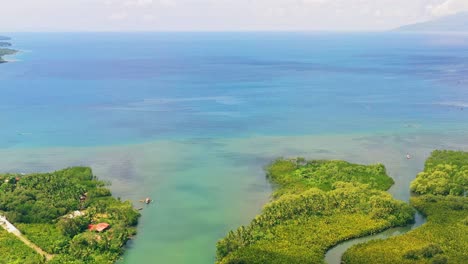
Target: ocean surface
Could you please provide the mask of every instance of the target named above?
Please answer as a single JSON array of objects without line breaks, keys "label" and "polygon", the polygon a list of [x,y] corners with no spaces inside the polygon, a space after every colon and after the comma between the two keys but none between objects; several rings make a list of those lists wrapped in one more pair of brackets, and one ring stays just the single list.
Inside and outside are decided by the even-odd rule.
[{"label": "ocean surface", "polygon": [[[468,35],[422,35],[394,33],[239,33],[1,33],[12,37],[13,47],[21,50],[12,63],[0,64],[0,172],[48,171],[75,165],[91,166],[98,177],[112,181],[111,188],[115,195],[136,202],[150,195],[157,202],[144,208],[137,236],[131,243],[121,263],[212,263],[215,258],[215,243],[230,230],[250,221],[268,200],[271,188],[264,176],[263,167],[276,157],[304,156],[310,158],[342,159],[364,163],[382,162],[396,182],[390,191],[397,199],[408,200],[408,185],[422,167],[426,157],[434,148],[468,149]],[[407,152],[414,157],[406,160]]]}]

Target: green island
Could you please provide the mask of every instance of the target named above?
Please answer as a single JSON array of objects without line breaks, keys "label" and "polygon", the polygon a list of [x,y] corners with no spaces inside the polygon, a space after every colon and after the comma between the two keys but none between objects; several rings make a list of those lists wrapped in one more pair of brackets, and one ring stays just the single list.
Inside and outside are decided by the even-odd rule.
[{"label": "green island", "polygon": [[331,161],[317,160],[308,161],[303,158],[295,159],[278,159],[266,168],[268,180],[276,187],[272,201],[265,206],[262,212],[248,225],[229,232],[226,237],[217,242],[217,264],[264,263],[324,263],[324,255],[328,249],[343,241],[376,233],[395,226],[403,226],[414,221],[414,211],[408,204],[394,199],[387,191],[393,183],[382,164],[370,165],[361,165],[335,160]]},{"label": "green island", "polygon": [[12,55],[16,53],[17,51],[13,49],[7,48],[4,47],[10,47],[11,45],[11,43],[5,41],[10,40],[10,38],[6,37],[0,36],[0,63],[2,63],[6,62],[3,58],[3,56],[8,55]]},{"label": "green island", "polygon": [[[123,202],[113,197],[105,182],[98,180],[93,174],[90,168],[84,167],[74,167],[49,173],[38,173],[25,175],[15,174],[0,174],[0,217],[5,220],[0,219],[0,241],[1,263],[31,264],[36,263],[59,263],[64,264],[93,263],[102,264],[113,263],[119,259],[123,252],[125,244],[136,232],[136,227],[140,214],[129,201]],[[19,230],[12,230],[15,226]]]},{"label": "green island", "polygon": [[453,263],[468,263],[468,199],[467,195],[468,187],[468,153],[459,151],[434,151],[426,161],[424,171],[418,174],[416,178],[411,184],[411,189],[416,195],[409,200],[412,205],[427,217],[427,223],[403,235],[383,240],[375,240],[352,247],[344,254],[343,259],[345,263],[384,263],[430,263],[434,264]]}]

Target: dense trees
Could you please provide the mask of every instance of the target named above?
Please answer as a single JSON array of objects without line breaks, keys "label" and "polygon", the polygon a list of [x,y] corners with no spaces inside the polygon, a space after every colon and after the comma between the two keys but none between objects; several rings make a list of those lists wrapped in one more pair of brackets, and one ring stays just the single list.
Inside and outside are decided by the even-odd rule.
[{"label": "dense trees", "polygon": [[434,151],[426,162],[424,171],[418,175],[411,185],[411,189],[419,194],[411,198],[411,204],[427,216],[427,223],[424,225],[401,236],[391,238],[384,240],[373,241],[352,247],[344,254],[343,259],[345,263],[429,263],[437,264],[446,263],[468,263],[468,199],[465,194],[468,186],[466,179],[468,162],[468,153],[456,151]]},{"label": "dense trees", "polygon": [[18,175],[0,175],[0,181],[4,179],[0,189],[6,191],[0,195],[0,211],[5,211],[5,214],[10,221],[26,223],[46,223],[66,214],[68,211],[80,209],[80,196],[89,190],[93,190],[104,185],[105,183],[95,180],[90,168],[80,167],[76,167],[51,173],[37,174],[32,174],[22,178],[17,182]]},{"label": "dense trees", "polygon": [[266,205],[261,215],[257,216],[248,226],[243,226],[236,230],[231,232],[217,244],[217,253],[218,263],[321,263],[327,249],[341,241],[376,232],[393,226],[404,225],[413,219],[413,210],[403,202],[394,200],[389,194],[383,191],[389,188],[393,182],[386,174],[384,166],[380,164],[367,166],[354,164],[342,161],[309,161],[299,158],[290,160],[282,159],[277,160],[266,168],[267,175],[271,182],[277,185],[273,201]]},{"label": "dense trees", "polygon": [[[110,191],[104,187],[104,182],[97,180],[89,167],[74,167],[50,173],[32,174],[23,176],[11,174],[0,175],[0,214],[4,215],[12,222],[32,241],[49,253],[56,254],[51,263],[113,263],[122,253],[123,247],[126,242],[135,232],[135,227],[138,221],[139,214],[132,206],[130,202],[122,202],[112,197]],[[111,228],[105,232],[101,233],[87,231],[88,224],[105,222],[110,224]],[[15,255],[14,251],[7,253]],[[81,213],[74,214],[77,210]]]},{"label": "dense trees", "polygon": [[424,171],[418,174],[417,178],[411,183],[411,190],[418,194],[448,195],[448,194],[460,196],[464,195],[468,187],[468,152],[452,151],[434,151],[426,162]]},{"label": "dense trees", "polygon": [[344,182],[356,182],[370,185],[370,187],[380,190],[387,190],[394,183],[392,178],[387,176],[385,168],[382,164],[368,165],[351,164],[345,161],[336,160],[332,161],[317,160],[307,161],[301,157],[293,160],[279,159],[272,163],[266,168],[267,176],[271,182],[279,186],[274,195],[276,197],[284,193],[299,193],[312,187],[318,188],[326,191],[331,190],[334,183],[339,181]]}]

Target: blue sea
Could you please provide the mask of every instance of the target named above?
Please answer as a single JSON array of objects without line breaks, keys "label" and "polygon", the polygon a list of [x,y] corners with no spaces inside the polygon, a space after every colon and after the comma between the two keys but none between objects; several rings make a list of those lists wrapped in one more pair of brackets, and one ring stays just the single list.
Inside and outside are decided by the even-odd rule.
[{"label": "blue sea", "polygon": [[[408,200],[408,185],[422,167],[426,156],[435,148],[468,149],[468,35],[388,33],[315,33],[232,32],[228,33],[7,33],[20,54],[7,58],[14,61],[0,65],[0,170],[7,172],[47,171],[75,165],[90,165],[99,177],[111,181],[114,194],[136,202],[149,195],[157,202],[143,210],[137,237],[131,242],[122,263],[212,263],[215,258],[215,243],[230,230],[250,221],[269,198],[271,188],[265,179],[262,167],[278,156],[304,156],[310,158],[346,159],[355,162],[370,163],[383,162],[396,183],[390,191],[397,199]],[[415,157],[411,161],[405,160],[406,152]]]}]

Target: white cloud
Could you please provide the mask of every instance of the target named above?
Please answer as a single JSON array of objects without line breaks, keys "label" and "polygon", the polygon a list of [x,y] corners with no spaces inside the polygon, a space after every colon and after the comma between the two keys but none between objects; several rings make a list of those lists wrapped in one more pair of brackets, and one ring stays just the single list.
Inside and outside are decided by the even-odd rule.
[{"label": "white cloud", "polygon": [[149,14],[146,14],[142,16],[142,18],[144,21],[151,22],[155,20],[157,18],[153,15]]},{"label": "white cloud", "polygon": [[112,20],[123,20],[127,18],[128,17],[128,13],[124,12],[116,12],[118,13],[114,13],[109,16],[109,19]]},{"label": "white cloud", "polygon": [[436,14],[440,15],[468,8],[468,0],[77,0],[73,1],[55,0],[18,0],[10,1],[4,0],[3,8],[8,11],[0,14],[0,31],[96,31],[117,30],[176,31],[205,30],[209,31],[252,30],[383,30],[430,19]]},{"label": "white cloud", "polygon": [[151,5],[153,4],[153,0],[128,0],[123,3],[124,6],[131,6],[142,7],[146,6]]},{"label": "white cloud", "polygon": [[159,0],[158,3],[163,6],[166,6],[173,7],[177,6],[176,0]]},{"label": "white cloud", "polygon": [[433,16],[442,16],[454,14],[459,12],[468,11],[468,0],[447,0],[440,4],[435,6],[431,6],[429,7]]}]

